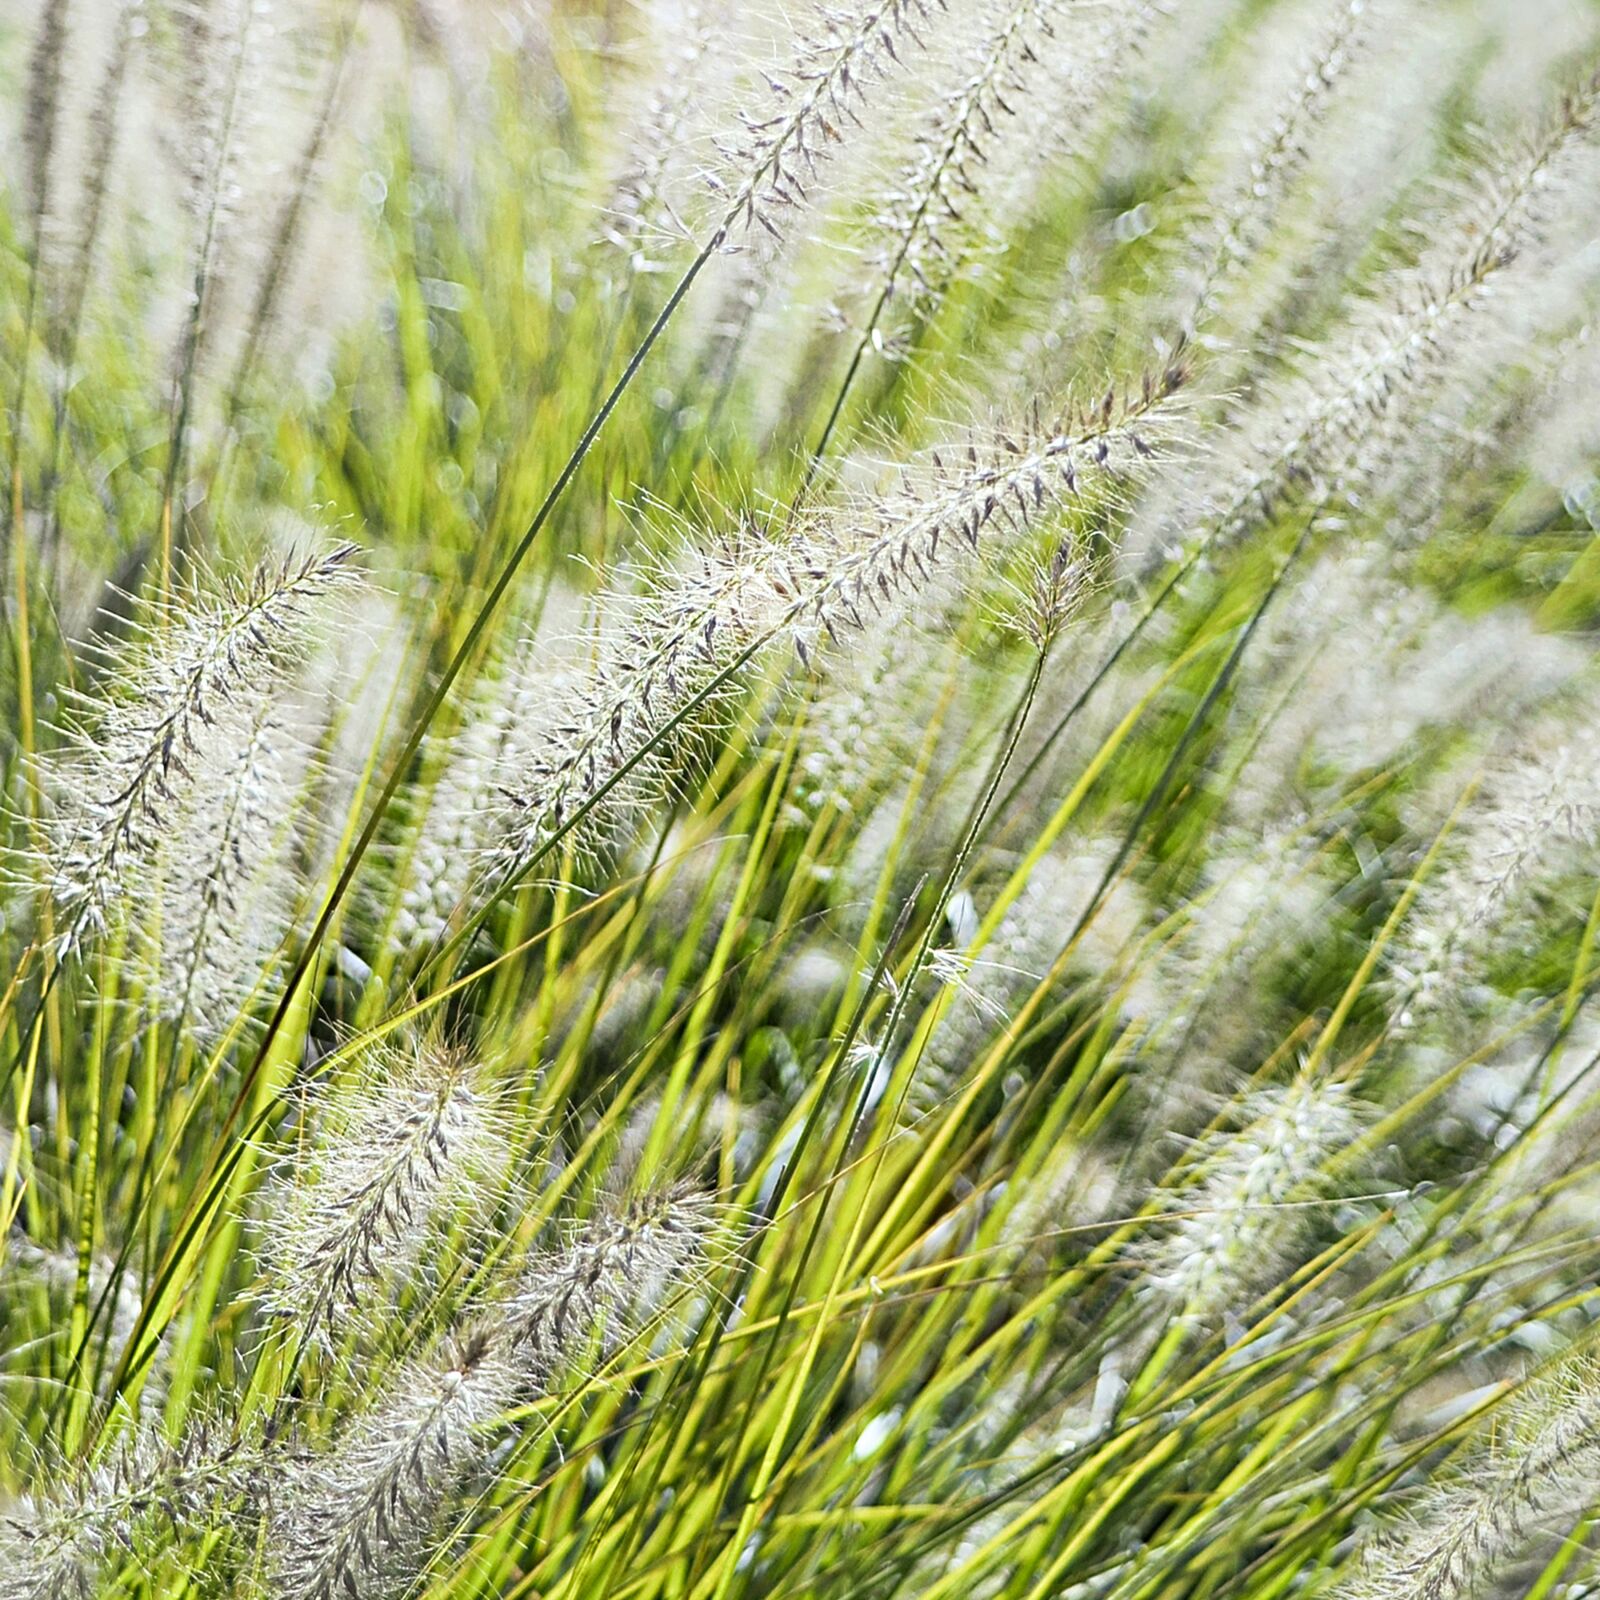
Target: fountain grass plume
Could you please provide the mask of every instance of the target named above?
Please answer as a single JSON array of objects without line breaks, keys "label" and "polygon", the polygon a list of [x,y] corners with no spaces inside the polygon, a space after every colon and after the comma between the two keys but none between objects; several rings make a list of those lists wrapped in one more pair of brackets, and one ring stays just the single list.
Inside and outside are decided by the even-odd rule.
[{"label": "fountain grass plume", "polygon": [[755,525],[695,556],[687,571],[632,608],[618,636],[600,643],[594,668],[563,702],[548,743],[502,782],[506,805],[486,876],[496,885],[517,878],[579,826],[603,848],[673,791],[674,765],[692,757],[693,742],[770,648],[787,644],[807,670],[846,635],[893,625],[898,597],[915,595],[941,566],[978,560],[987,544],[1016,544],[1041,518],[1091,495],[1114,495],[1118,482],[1135,474],[1172,435],[1188,367],[1179,355],[1126,392],[1110,386],[1097,400],[1070,404],[1052,429],[1036,415],[1023,430],[971,437],[948,457],[935,449],[899,471],[893,488],[850,496],[775,536]]},{"label": "fountain grass plume", "polygon": [[235,721],[230,712],[269,703],[312,636],[312,624],[326,600],[353,581],[354,544],[262,564],[246,582],[225,582],[213,593],[199,593],[163,604],[132,640],[105,644],[106,673],[93,690],[76,694],[61,748],[42,760],[41,785],[54,802],[46,821],[45,869],[57,920],[55,948],[63,958],[128,911],[149,885],[151,870],[184,809],[198,797],[197,767],[229,738],[255,725]]},{"label": "fountain grass plume", "polygon": [[487,1214],[500,1201],[508,1177],[509,1147],[500,1103],[482,1084],[478,1065],[462,1051],[425,1041],[410,1044],[380,1043],[359,1053],[355,1083],[331,1083],[310,1097],[301,1147],[281,1158],[259,1211],[265,1281],[260,1293],[263,1308],[303,1346],[328,1346],[349,1318],[368,1323],[386,1312],[395,1291],[429,1269],[424,1247],[450,1222]]}]

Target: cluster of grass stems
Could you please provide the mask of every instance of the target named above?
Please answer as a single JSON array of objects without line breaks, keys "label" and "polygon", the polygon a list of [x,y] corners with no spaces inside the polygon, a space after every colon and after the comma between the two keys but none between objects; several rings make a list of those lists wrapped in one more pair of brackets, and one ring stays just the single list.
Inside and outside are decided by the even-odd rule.
[{"label": "cluster of grass stems", "polygon": [[5,463],[0,1028],[0,1599],[949,1600],[1445,1600],[1582,1597],[1600,1588],[1599,1227],[1599,551],[1600,11],[1576,0],[860,0],[385,6],[353,0],[31,0],[0,15],[0,459]]}]

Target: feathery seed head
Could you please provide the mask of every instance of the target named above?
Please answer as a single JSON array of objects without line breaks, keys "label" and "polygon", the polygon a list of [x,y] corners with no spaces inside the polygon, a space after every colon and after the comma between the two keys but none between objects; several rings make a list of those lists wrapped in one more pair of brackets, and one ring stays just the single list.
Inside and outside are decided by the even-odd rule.
[{"label": "feathery seed head", "polygon": [[74,1466],[57,1485],[25,1495],[0,1517],[0,1600],[94,1600],[112,1563],[125,1558],[136,1571],[143,1544],[163,1531],[178,1531],[198,1516],[205,1505],[239,1488],[243,1455],[226,1430],[203,1420],[192,1423],[177,1443],[147,1431],[114,1443],[94,1461]]},{"label": "feathery seed head", "polygon": [[677,788],[683,767],[693,765],[699,740],[715,725],[726,693],[718,682],[776,635],[770,546],[748,532],[703,551],[688,551],[683,569],[667,577],[657,592],[612,608],[586,672],[545,680],[537,739],[524,733],[498,763],[499,817],[483,861],[490,875],[515,873],[571,832],[582,846],[605,852],[623,835],[634,818]]},{"label": "feathery seed head", "polygon": [[645,1327],[670,1298],[697,1280],[714,1223],[708,1197],[686,1186],[673,1186],[608,1206],[563,1246],[541,1254],[524,1269],[514,1290],[483,1322],[452,1335],[436,1354],[405,1366],[373,1407],[354,1418],[329,1450],[304,1455],[273,1493],[277,1592],[303,1600],[385,1595],[420,1571],[446,1531],[450,1506],[473,1488],[487,1463],[490,1424],[596,1351],[608,1352]]},{"label": "feathery seed head", "polygon": [[1038,67],[1054,38],[1051,17],[1064,8],[1062,0],[1028,0],[1009,9],[975,54],[969,72],[954,93],[941,100],[927,126],[918,136],[916,153],[897,176],[874,223],[883,236],[868,256],[880,304],[902,298],[925,313],[935,302],[959,260],[947,240],[949,230],[962,225],[966,211],[979,194],[978,175],[989,163],[989,146],[1000,138],[1001,125],[1015,116],[1026,95],[1030,70]]},{"label": "feathery seed head", "polygon": [[524,1269],[519,1285],[503,1309],[513,1346],[540,1388],[594,1356],[610,1354],[642,1330],[667,1304],[695,1286],[706,1266],[716,1220],[710,1195],[682,1182],[606,1204],[559,1247],[538,1253]]},{"label": "feathery seed head", "polygon": [[285,831],[308,775],[310,755],[267,707],[254,712],[230,704],[219,710],[210,736],[189,763],[193,783],[151,865],[157,908],[154,924],[133,929],[131,958],[142,970],[160,1014],[185,1024],[208,1044],[223,1036],[240,1014],[290,926],[296,893]]},{"label": "feathery seed head", "polygon": [[1570,716],[1563,714],[1534,727],[1520,740],[1520,748],[1491,771],[1456,828],[1445,863],[1422,883],[1411,918],[1388,959],[1402,1026],[1410,1026],[1460,996],[1460,985],[1474,964],[1472,958],[1517,914],[1527,886],[1549,876],[1563,862],[1588,857],[1600,831],[1600,759]]},{"label": "feathery seed head", "polygon": [[590,836],[613,840],[629,819],[674,786],[676,766],[692,756],[694,737],[714,721],[720,698],[735,691],[740,671],[771,647],[787,641],[804,667],[847,634],[893,625],[900,597],[917,593],[941,564],[971,558],[997,534],[1019,539],[1061,502],[1114,491],[1119,481],[1152,459],[1177,414],[1175,398],[1188,377],[1182,353],[1127,393],[1110,387],[1095,402],[1070,404],[1052,433],[1038,423],[1017,437],[1003,431],[981,449],[975,437],[953,461],[934,450],[885,495],[858,495],[840,507],[812,515],[783,542],[752,526],[692,559],[691,566],[634,609],[617,635],[602,641],[593,670],[555,715],[553,733],[504,787],[506,800],[496,845],[486,863],[492,880],[513,879],[582,822]]},{"label": "feathery seed head", "polygon": [[1537,868],[1543,858],[1564,843],[1592,847],[1600,826],[1600,800],[1597,796],[1595,752],[1562,743],[1544,758],[1526,758],[1507,770],[1497,785],[1489,820],[1493,829],[1481,859],[1466,865],[1479,888],[1468,914],[1471,924],[1484,924]]},{"label": "feathery seed head", "polygon": [[[843,814],[866,813],[893,776],[910,759],[911,733],[898,714],[925,681],[929,662],[947,635],[928,629],[922,606],[906,607],[903,627],[871,633],[834,661],[806,710],[806,747],[799,764],[801,802],[811,814],[828,805]],[[926,608],[941,621],[944,608],[935,589],[921,595]],[[897,715],[883,715],[892,706]]]},{"label": "feathery seed head", "polygon": [[684,231],[672,203],[674,157],[680,157],[689,132],[692,113],[707,90],[708,68],[717,58],[718,25],[728,22],[719,5],[709,17],[699,4],[681,8],[661,6],[663,31],[671,34],[669,69],[651,81],[648,101],[628,137],[625,167],[616,180],[606,215],[604,242],[625,256],[630,274],[645,274],[661,270],[659,247],[680,241]]},{"label": "feathery seed head", "polygon": [[1322,1164],[1356,1138],[1363,1120],[1345,1085],[1302,1074],[1287,1086],[1255,1092],[1241,1105],[1241,1128],[1211,1134],[1189,1167],[1193,1181],[1164,1195],[1165,1208],[1180,1215],[1149,1267],[1148,1283],[1189,1317],[1206,1322],[1240,1302],[1282,1262],[1300,1231],[1297,1203],[1317,1194],[1323,1182]]},{"label": "feathery seed head", "polygon": [[830,147],[844,142],[844,125],[859,123],[858,108],[867,90],[886,67],[900,64],[898,39],[916,39],[915,27],[933,15],[927,0],[872,0],[849,8],[819,7],[819,32],[804,40],[797,60],[787,73],[764,74],[776,109],[770,115],[741,114],[741,133],[717,142],[730,174],[728,181],[708,173],[707,182],[727,204],[715,237],[721,245],[733,227],[759,225],[775,238],[783,236],[776,217],[804,203]]},{"label": "feathery seed head", "polygon": [[328,1451],[305,1454],[273,1488],[272,1551],[274,1591],[289,1600],[366,1600],[399,1592],[419,1575],[448,1529],[452,1504],[472,1489],[488,1457],[488,1429],[519,1398],[520,1374],[488,1331],[475,1329],[450,1338],[434,1355],[404,1367],[371,1409],[354,1417]]},{"label": "feathery seed head", "polygon": [[982,448],[975,436],[953,460],[932,449],[922,461],[904,470],[888,493],[858,495],[814,534],[810,564],[785,620],[802,654],[847,630],[867,630],[867,613],[881,618],[899,595],[917,593],[942,561],[976,555],[987,533],[1018,540],[1053,509],[1094,492],[1112,494],[1121,479],[1154,457],[1179,414],[1171,403],[1188,376],[1181,354],[1125,396],[1110,388],[1093,404],[1073,404],[1052,433],[1037,424],[1015,436],[1002,430]]},{"label": "feathery seed head", "polygon": [[1600,1378],[1591,1357],[1563,1360],[1553,1371],[1530,1380],[1510,1403],[1499,1440],[1481,1445],[1455,1479],[1429,1487],[1405,1531],[1382,1530],[1353,1577],[1332,1590],[1342,1600],[1460,1600],[1488,1589],[1549,1515],[1577,1519],[1592,1502],[1594,1473],[1600,1466]]},{"label": "feathery seed head", "polygon": [[184,202],[200,234],[207,267],[241,197],[237,168],[241,153],[240,129],[250,112],[251,71],[258,63],[270,7],[264,0],[173,0],[170,10],[173,27],[166,64],[175,82],[184,142],[173,148],[185,175]]},{"label": "feathery seed head", "polygon": [[269,707],[304,650],[309,627],[327,597],[351,581],[352,545],[261,566],[246,584],[227,583],[215,595],[188,598],[168,606],[135,642],[111,652],[105,685],[81,697],[61,751],[42,762],[43,786],[55,803],[47,822],[48,882],[58,913],[57,948],[65,955],[118,918],[130,916],[162,851],[182,819],[203,801],[220,799],[212,785],[229,763],[246,761]]},{"label": "feathery seed head", "polygon": [[1179,505],[1157,504],[1141,542],[1165,550],[1197,532],[1204,545],[1240,540],[1276,512],[1297,489],[1324,500],[1351,496],[1386,467],[1388,442],[1413,410],[1416,396],[1437,384],[1440,372],[1461,356],[1467,333],[1518,256],[1536,237],[1565,176],[1571,173],[1600,99],[1600,73],[1563,98],[1558,110],[1513,158],[1490,157],[1473,176],[1469,198],[1429,229],[1436,241],[1414,264],[1391,275],[1384,291],[1358,302],[1337,337],[1302,350],[1291,379],[1268,387],[1237,414],[1230,448],[1221,459],[1218,480],[1198,497],[1178,485]]},{"label": "feathery seed head", "polygon": [[269,1313],[292,1323],[302,1341],[326,1344],[345,1317],[362,1313],[399,1280],[424,1268],[424,1246],[442,1223],[483,1214],[500,1199],[509,1166],[508,1142],[499,1106],[478,1084],[474,1065],[463,1053],[428,1042],[405,1048],[381,1043],[358,1058],[359,1081],[351,1087],[329,1086],[313,1099],[307,1148],[279,1165],[262,1210],[263,1256],[268,1278],[261,1298]]},{"label": "feathery seed head", "polygon": [[1209,230],[1207,258],[1201,268],[1185,326],[1192,335],[1207,321],[1230,281],[1269,237],[1279,204],[1310,155],[1309,133],[1325,114],[1337,88],[1379,10],[1381,0],[1334,0],[1323,20],[1321,34],[1299,73],[1291,91],[1249,153],[1248,174],[1240,192],[1219,210]]},{"label": "feathery seed head", "polygon": [[1013,624],[1039,652],[1046,650],[1071,623],[1091,591],[1093,583],[1093,563],[1085,546],[1070,538],[1056,538],[1047,553],[1031,557],[1025,580],[1016,586],[1017,600],[1009,609]]}]

